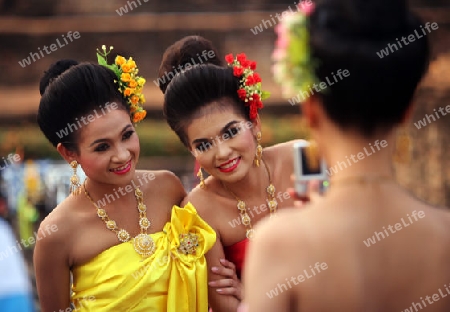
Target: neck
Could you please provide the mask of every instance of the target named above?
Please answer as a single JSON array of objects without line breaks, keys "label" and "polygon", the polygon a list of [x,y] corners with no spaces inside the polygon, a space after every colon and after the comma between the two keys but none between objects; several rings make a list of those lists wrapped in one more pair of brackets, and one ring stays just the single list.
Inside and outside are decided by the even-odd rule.
[{"label": "neck", "polygon": [[245,177],[242,179],[233,183],[222,182],[226,187],[230,191],[236,196],[240,199],[244,201],[252,197],[265,197],[267,193],[266,192],[266,188],[269,184],[269,178],[264,165],[264,158],[260,163],[259,167],[252,166]]},{"label": "neck", "polygon": [[[111,184],[101,183],[91,179],[87,178],[84,185],[91,198],[98,204],[99,202],[103,205],[111,206],[115,203],[120,202],[127,200],[132,197],[134,198],[134,192],[135,186],[139,188],[140,184],[135,182],[134,181],[134,185],[132,182],[122,185]],[[84,189],[82,191],[84,194]]]},{"label": "neck", "polygon": [[384,135],[379,135],[369,139],[347,133],[344,134],[336,131],[335,133],[327,134],[326,138],[321,145],[321,149],[329,168],[330,180],[350,177],[355,176],[365,176],[369,177],[382,176],[393,176],[392,159],[392,155],[395,145],[395,136],[393,132],[388,133]]}]

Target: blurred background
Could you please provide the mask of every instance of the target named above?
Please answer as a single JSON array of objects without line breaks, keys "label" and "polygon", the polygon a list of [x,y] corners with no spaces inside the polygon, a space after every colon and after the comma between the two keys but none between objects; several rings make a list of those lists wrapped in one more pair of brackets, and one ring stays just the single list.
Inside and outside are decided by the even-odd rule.
[{"label": "blurred background", "polygon": [[[134,58],[147,82],[144,90],[148,117],[136,127],[141,141],[140,169],[166,169],[176,172],[188,191],[196,184],[193,159],[166,124],[162,114],[163,95],[155,83],[163,52],[169,45],[187,35],[201,35],[212,41],[221,54],[245,52],[249,58],[257,61],[265,89],[273,93],[261,115],[263,127],[263,144],[268,145],[297,138],[309,138],[309,131],[302,123],[300,107],[281,97],[281,89],[273,80],[271,72],[271,56],[276,38],[271,17],[296,6],[294,1],[266,0],[225,1],[205,0],[129,0],[0,0],[0,131],[0,214],[10,221],[18,237],[28,238],[43,218],[67,195],[71,170],[40,132],[35,121],[40,98],[38,86],[41,75],[53,63],[62,58],[96,62],[96,49],[103,45],[114,46],[114,52]],[[394,164],[399,182],[425,202],[450,207],[450,114],[418,130],[412,122],[407,129],[413,140],[412,160],[407,164]],[[411,4],[424,21],[438,24],[439,28],[428,35],[432,45],[432,62],[428,73],[417,93],[413,123],[450,104],[450,0],[412,0]],[[56,43],[59,39],[58,50],[40,54],[44,47]],[[80,38],[65,42],[68,31],[79,32]],[[32,246],[25,251],[32,281],[31,265]]]}]

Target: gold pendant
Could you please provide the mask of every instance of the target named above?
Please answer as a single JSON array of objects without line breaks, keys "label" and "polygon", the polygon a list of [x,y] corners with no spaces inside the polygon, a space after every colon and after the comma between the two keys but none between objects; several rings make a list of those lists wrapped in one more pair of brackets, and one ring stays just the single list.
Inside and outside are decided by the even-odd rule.
[{"label": "gold pendant", "polygon": [[139,254],[144,257],[148,257],[154,253],[155,249],[155,243],[151,236],[147,234],[139,234],[134,238],[133,243],[135,251]]},{"label": "gold pendant", "polygon": [[248,229],[246,232],[246,236],[248,239],[252,239],[254,235],[254,230],[252,229]]}]

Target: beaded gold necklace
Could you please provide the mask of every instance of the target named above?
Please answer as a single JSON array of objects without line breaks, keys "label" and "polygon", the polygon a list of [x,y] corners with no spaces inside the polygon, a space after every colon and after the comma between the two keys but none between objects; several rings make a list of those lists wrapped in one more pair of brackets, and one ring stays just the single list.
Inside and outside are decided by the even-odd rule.
[{"label": "beaded gold necklace", "polygon": [[[155,249],[155,245],[154,241],[148,233],[147,235],[147,229],[151,226],[151,222],[147,219],[146,210],[146,206],[143,202],[143,194],[141,190],[136,186],[134,194],[137,201],[137,207],[139,212],[139,216],[140,234],[133,238],[133,245],[136,252],[144,258],[148,257],[154,253]],[[99,208],[92,198],[87,190],[86,185],[86,179],[83,184],[84,192],[86,196],[96,208],[98,217],[104,221],[107,228],[115,233],[116,233],[117,237],[120,242],[127,242],[131,239],[131,235],[124,229],[119,229],[117,226],[115,221],[109,218],[105,209]]]},{"label": "beaded gold necklace", "polygon": [[[251,239],[254,234],[254,230],[251,224],[251,219],[248,213],[248,210],[245,202],[236,196],[232,191],[227,188],[225,184],[221,181],[223,187],[238,201],[237,205],[240,215],[242,223],[247,228],[246,233],[246,238]],[[272,182],[270,172],[266,163],[261,159],[262,163],[263,163],[267,173],[269,180],[269,184],[266,189],[268,206],[269,206],[270,216],[271,218],[276,212],[278,204],[275,198],[275,188]]]}]

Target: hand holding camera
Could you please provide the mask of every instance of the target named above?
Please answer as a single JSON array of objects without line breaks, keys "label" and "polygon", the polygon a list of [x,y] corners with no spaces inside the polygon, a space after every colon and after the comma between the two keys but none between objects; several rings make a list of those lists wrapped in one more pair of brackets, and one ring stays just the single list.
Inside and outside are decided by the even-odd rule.
[{"label": "hand holding camera", "polygon": [[310,201],[312,193],[324,194],[328,185],[328,180],[327,167],[325,161],[319,157],[319,155],[316,144],[305,141],[300,141],[294,144],[294,196],[302,202],[306,202]]}]

